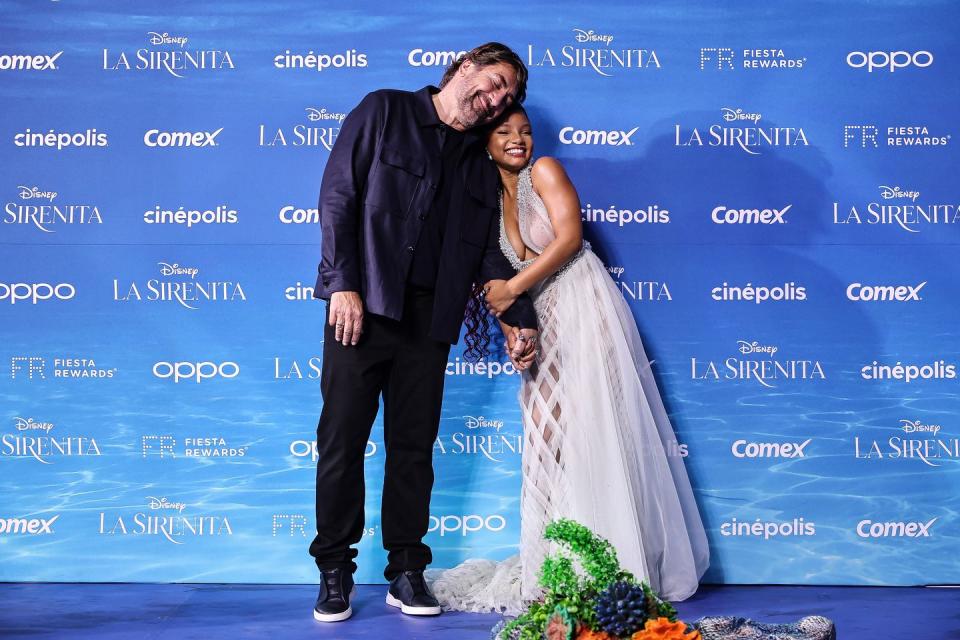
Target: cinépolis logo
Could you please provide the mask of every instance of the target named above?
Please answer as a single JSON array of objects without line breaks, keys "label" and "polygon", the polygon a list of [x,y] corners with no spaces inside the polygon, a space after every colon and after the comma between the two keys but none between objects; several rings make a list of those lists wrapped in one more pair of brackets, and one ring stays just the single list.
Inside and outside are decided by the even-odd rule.
[{"label": "cin\u00e9polis logo", "polygon": [[624,43],[620,37],[592,29],[573,28],[571,37],[567,42],[545,46],[534,44],[528,44],[526,65],[531,68],[545,68],[580,69],[588,70],[604,77],[609,77],[626,70],[642,71],[648,69],[661,69],[661,64],[656,50]]},{"label": "cin\u00e9polis logo", "polygon": [[55,424],[36,420],[32,418],[14,417],[14,432],[0,435],[0,458],[22,458],[31,459],[44,464],[53,464],[57,459],[76,457],[97,457],[102,455],[101,449],[95,438],[88,436],[50,435]]},{"label": "cin\u00e9polis logo", "polygon": [[761,126],[762,114],[727,107],[721,108],[721,124],[713,124],[706,128],[695,126],[687,128],[678,123],[674,125],[675,147],[702,147],[735,148],[751,155],[759,155],[763,149],[773,147],[806,147],[810,145],[802,127]]},{"label": "cin\u00e9polis logo", "polygon": [[621,227],[637,224],[668,224],[670,220],[670,211],[657,204],[653,204],[637,209],[615,205],[611,205],[606,208],[595,208],[588,202],[581,210],[581,218],[583,222],[595,223],[614,224]]},{"label": "cin\u00e9polis logo", "polygon": [[159,277],[140,281],[113,279],[113,301],[125,303],[171,303],[190,310],[195,310],[206,304],[245,302],[247,298],[240,282],[230,280],[198,279],[200,269],[194,266],[175,263],[157,262]]},{"label": "cin\u00e9polis logo", "polygon": [[143,214],[144,223],[152,225],[178,225],[190,228],[196,225],[213,225],[238,224],[238,211],[225,204],[220,204],[213,208],[190,208],[182,206],[175,209],[162,208],[160,204],[151,209],[147,209]]},{"label": "cin\u00e9polis logo", "polygon": [[346,116],[344,112],[329,111],[325,108],[308,107],[306,111],[306,119],[309,124],[299,124],[283,126],[260,124],[258,145],[262,147],[321,147],[327,150],[331,150],[339,133],[341,125]]},{"label": "cin\u00e9polis logo", "polygon": [[123,511],[100,511],[98,534],[108,536],[138,536],[155,537],[177,545],[201,538],[220,538],[232,536],[234,532],[227,515],[223,514],[185,514],[188,505],[182,502],[175,502],[164,496],[147,496],[145,506],[135,512]]},{"label": "cin\u00e9polis logo", "polygon": [[818,359],[779,358],[775,356],[781,349],[775,345],[763,344],[758,341],[737,340],[738,355],[719,360],[691,358],[691,379],[719,382],[726,381],[752,381],[766,388],[774,388],[781,382],[827,380],[823,366]]},{"label": "cin\u00e9polis logo", "polygon": [[98,206],[89,204],[54,203],[60,193],[35,186],[18,186],[18,199],[7,202],[4,206],[3,224],[11,224],[32,226],[45,233],[55,233],[59,228],[67,226],[104,223]]},{"label": "cin\u00e9polis logo", "polygon": [[213,48],[195,48],[186,46],[190,43],[190,38],[185,35],[151,31],[147,33],[147,46],[131,51],[103,49],[102,60],[102,70],[110,72],[164,72],[176,78],[180,78],[199,73],[210,73],[236,69],[231,54],[228,50]]}]

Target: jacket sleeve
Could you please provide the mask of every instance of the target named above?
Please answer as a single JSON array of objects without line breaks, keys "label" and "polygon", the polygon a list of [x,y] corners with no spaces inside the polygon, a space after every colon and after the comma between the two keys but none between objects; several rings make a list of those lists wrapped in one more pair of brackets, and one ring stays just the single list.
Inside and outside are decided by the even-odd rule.
[{"label": "jacket sleeve", "polygon": [[324,170],[320,191],[319,206],[322,238],[321,243],[322,254],[319,275],[327,292],[361,291],[362,273],[361,233],[363,197],[368,174],[372,164],[379,134],[384,122],[385,106],[383,99],[376,93],[370,93],[348,115],[343,123]]},{"label": "jacket sleeve", "polygon": [[[493,279],[502,279],[507,280],[513,277],[517,273],[502,252],[499,245],[499,211],[492,219],[489,229],[487,241],[480,267],[479,280],[481,284]],[[532,300],[527,293],[523,293],[516,300],[499,318],[503,322],[508,325],[525,329],[538,329],[537,318]]]}]

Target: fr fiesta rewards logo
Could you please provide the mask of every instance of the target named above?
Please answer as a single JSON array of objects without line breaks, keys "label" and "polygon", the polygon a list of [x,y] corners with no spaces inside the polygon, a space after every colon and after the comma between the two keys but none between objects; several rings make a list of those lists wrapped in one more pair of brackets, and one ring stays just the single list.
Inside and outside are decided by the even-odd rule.
[{"label": "fr fiesta rewards logo", "polygon": [[190,37],[152,31],[147,33],[147,41],[151,48],[144,47],[133,51],[111,51],[105,47],[102,53],[102,70],[110,72],[165,72],[178,79],[201,72],[213,73],[236,69],[231,54],[228,50],[187,48]]},{"label": "fr fiesta rewards logo", "polygon": [[99,209],[96,205],[80,204],[67,204],[53,203],[59,192],[42,190],[38,187],[17,186],[19,201],[7,202],[4,206],[3,224],[31,225],[45,233],[56,233],[55,227],[90,224],[102,224],[103,220]]},{"label": "fr fiesta rewards logo", "polygon": [[952,134],[939,131],[939,135],[931,134],[931,127],[915,123],[905,125],[897,125],[882,127],[886,135],[880,136],[881,126],[874,124],[851,124],[843,125],[843,148],[875,149],[880,147],[887,148],[945,147],[952,141]]},{"label": "fr fiesta rewards logo", "polygon": [[868,73],[872,73],[876,70],[894,73],[899,69],[906,69],[912,67],[921,69],[930,67],[934,61],[933,53],[924,50],[910,53],[906,51],[872,51],[868,52],[852,51],[846,57],[846,64],[855,69],[866,69]]},{"label": "fr fiesta rewards logo", "polygon": [[936,229],[943,225],[955,224],[960,221],[960,210],[955,203],[936,204],[916,203],[921,194],[915,190],[905,190],[897,186],[892,187],[881,185],[879,189],[880,199],[865,203],[842,204],[836,200],[833,204],[833,223],[847,225],[870,225],[895,226],[908,233],[919,233],[926,229]]},{"label": "fr fiesta rewards logo", "polygon": [[9,70],[16,71],[29,70],[36,71],[59,70],[57,64],[57,60],[63,55],[64,51],[60,51],[54,54],[0,54],[0,71],[5,71]]},{"label": "fr fiesta rewards logo", "polygon": [[714,124],[705,129],[695,126],[685,131],[680,123],[674,125],[674,146],[679,147],[704,147],[735,148],[751,155],[760,155],[760,150],[769,147],[807,147],[809,143],[802,127],[759,126],[762,115],[724,106],[721,110],[721,118],[724,122],[733,124]]},{"label": "fr fiesta rewards logo", "polygon": [[316,125],[312,124],[299,124],[292,126],[280,127],[273,125],[260,124],[258,146],[263,147],[322,147],[330,152],[338,136],[342,122],[346,117],[346,113],[329,111],[325,108],[311,108],[306,108],[306,119],[311,123],[321,123]]},{"label": "fr fiesta rewards logo", "polygon": [[161,458],[176,458],[178,449],[181,457],[190,458],[242,458],[247,456],[249,446],[231,446],[226,439],[220,436],[204,437],[188,437],[183,439],[182,448],[177,449],[177,439],[172,435],[147,435],[141,436],[141,451],[143,459],[154,455]]},{"label": "fr fiesta rewards logo", "polygon": [[782,70],[786,69],[797,70],[804,68],[807,61],[806,57],[787,56],[783,48],[759,49],[741,49],[739,53],[731,47],[708,47],[700,48],[699,67],[701,71],[725,71],[738,69],[753,70]]},{"label": "fr fiesta rewards logo", "polygon": [[[543,47],[533,44],[528,45],[526,64],[530,69],[543,68],[582,69],[591,70],[601,76],[610,77],[621,71],[632,70],[661,69],[661,63],[655,50],[638,47],[619,45],[620,41],[613,36],[590,29],[573,28],[573,44],[568,43]],[[618,46],[612,46],[616,39]]]},{"label": "fr fiesta rewards logo", "polygon": [[[52,369],[53,378],[60,379],[110,379],[115,377],[118,371],[117,367],[111,368],[101,368],[93,358],[77,357],[54,357]],[[47,358],[38,356],[11,356],[11,379],[47,380]]]}]

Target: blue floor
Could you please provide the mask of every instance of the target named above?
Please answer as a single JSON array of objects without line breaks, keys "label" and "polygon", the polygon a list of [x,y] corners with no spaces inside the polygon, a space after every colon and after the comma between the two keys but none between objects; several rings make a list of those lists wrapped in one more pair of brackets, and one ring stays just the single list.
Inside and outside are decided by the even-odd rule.
[{"label": "blue floor", "polygon": [[[0,584],[0,636],[7,638],[127,639],[216,639],[269,638],[274,640],[378,638],[388,640],[459,640],[486,639],[498,616],[450,613],[431,618],[411,618],[384,604],[385,586],[360,586],[354,602],[355,616],[344,623],[322,624],[313,621],[311,611],[316,589],[301,585],[168,585],[122,584]],[[703,586],[693,598],[677,605],[682,618],[690,622],[704,615],[740,615],[770,622],[790,621],[809,614],[822,614],[836,621],[839,639],[916,640],[960,638],[960,589],[912,588],[749,586]]]}]

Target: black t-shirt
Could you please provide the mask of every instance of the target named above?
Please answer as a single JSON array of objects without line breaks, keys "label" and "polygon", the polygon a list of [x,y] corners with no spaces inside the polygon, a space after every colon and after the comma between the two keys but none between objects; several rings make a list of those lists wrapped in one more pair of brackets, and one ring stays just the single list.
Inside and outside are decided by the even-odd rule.
[{"label": "black t-shirt", "polygon": [[440,145],[441,167],[440,179],[432,205],[425,216],[415,250],[410,272],[408,278],[408,284],[419,288],[434,289],[437,279],[445,227],[453,189],[464,186],[457,173],[465,140],[464,134],[442,123],[439,127],[441,141]]}]

